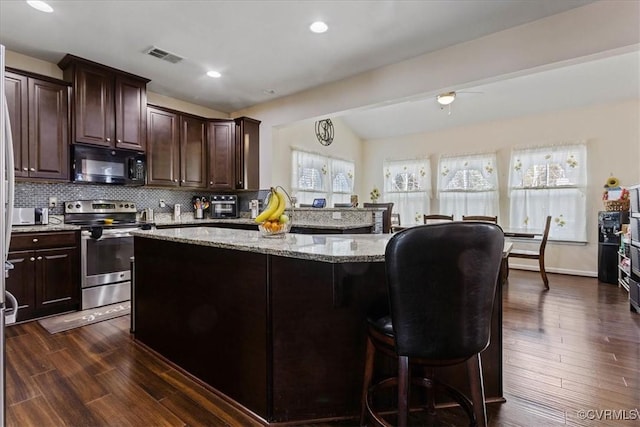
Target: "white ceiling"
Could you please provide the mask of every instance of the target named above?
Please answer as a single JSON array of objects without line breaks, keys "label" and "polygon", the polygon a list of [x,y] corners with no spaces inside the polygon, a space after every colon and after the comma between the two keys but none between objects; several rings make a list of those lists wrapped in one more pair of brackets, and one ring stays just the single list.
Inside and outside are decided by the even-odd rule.
[{"label": "white ceiling", "polygon": [[[69,53],[151,79],[148,89],[154,92],[228,113],[459,43],[584,5],[593,0],[371,1],[193,1],[137,1],[49,1],[55,11],[50,14],[38,12],[21,0],[0,0],[0,42],[10,50],[54,63]],[[509,102],[518,93],[520,108],[533,112],[545,105],[561,108],[544,89],[551,89],[563,99],[577,101],[583,94],[593,98],[601,87],[609,98],[619,92],[638,94],[638,55],[599,64],[582,64],[580,71],[555,70],[536,77],[532,76],[465,89],[483,94],[460,93],[450,113],[439,109],[433,98],[362,111],[343,118],[362,138],[381,138],[402,133],[411,133],[491,119],[498,112],[508,115],[519,113]],[[144,54],[152,45],[183,57],[183,62],[172,64]],[[328,22],[329,32],[319,35],[307,30],[310,23],[319,19]],[[205,77],[208,69],[217,69],[224,75],[219,80]],[[602,66],[609,70],[611,79],[602,80]],[[610,67],[620,65],[624,70],[611,73]],[[588,91],[577,83],[589,84]]]},{"label": "white ceiling", "polygon": [[448,107],[443,107],[438,104],[435,96],[349,113],[341,119],[363,139],[381,139],[427,132],[528,115],[640,98],[640,50],[590,61],[462,89],[457,92],[456,100]]}]

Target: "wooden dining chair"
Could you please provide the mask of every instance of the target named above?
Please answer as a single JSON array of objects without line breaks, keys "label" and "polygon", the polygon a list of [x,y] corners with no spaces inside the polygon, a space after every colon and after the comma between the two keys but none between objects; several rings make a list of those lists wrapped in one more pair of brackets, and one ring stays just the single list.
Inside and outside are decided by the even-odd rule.
[{"label": "wooden dining chair", "polygon": [[401,225],[400,214],[398,213],[392,213],[391,216],[391,225],[394,226],[399,226]]},{"label": "wooden dining chair", "polygon": [[429,215],[423,215],[423,223],[426,224],[430,224],[442,222],[447,221],[453,221],[454,216],[453,215],[431,214]]},{"label": "wooden dining chair", "polygon": [[491,222],[497,224],[497,216],[493,216],[473,215],[463,215],[462,218],[463,221],[467,220]]},{"label": "wooden dining chair", "polygon": [[545,226],[540,244],[538,250],[517,250],[515,249],[510,252],[507,259],[507,263],[509,258],[536,259],[539,261],[539,267],[541,276],[546,289],[549,289],[549,284],[547,275],[545,269],[545,251],[551,224],[551,216],[547,216]]}]

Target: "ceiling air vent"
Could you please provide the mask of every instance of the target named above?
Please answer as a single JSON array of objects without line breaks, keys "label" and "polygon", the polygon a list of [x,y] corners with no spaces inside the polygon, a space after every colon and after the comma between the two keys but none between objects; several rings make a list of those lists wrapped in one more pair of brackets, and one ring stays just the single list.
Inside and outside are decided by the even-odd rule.
[{"label": "ceiling air vent", "polygon": [[147,52],[148,55],[167,61],[174,64],[179,62],[183,60],[183,58],[177,55],[156,47],[155,46],[150,49]]}]

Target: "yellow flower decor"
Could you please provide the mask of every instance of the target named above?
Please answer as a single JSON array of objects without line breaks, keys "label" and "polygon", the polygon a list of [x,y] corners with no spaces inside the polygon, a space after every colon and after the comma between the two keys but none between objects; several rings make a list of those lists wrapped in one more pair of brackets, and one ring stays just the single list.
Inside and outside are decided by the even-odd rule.
[{"label": "yellow flower decor", "polygon": [[604,187],[605,188],[609,188],[611,189],[620,187],[620,182],[618,178],[612,176],[608,178]]},{"label": "yellow flower decor", "polygon": [[375,203],[380,196],[380,193],[376,186],[374,187],[372,191],[370,193],[371,201]]}]

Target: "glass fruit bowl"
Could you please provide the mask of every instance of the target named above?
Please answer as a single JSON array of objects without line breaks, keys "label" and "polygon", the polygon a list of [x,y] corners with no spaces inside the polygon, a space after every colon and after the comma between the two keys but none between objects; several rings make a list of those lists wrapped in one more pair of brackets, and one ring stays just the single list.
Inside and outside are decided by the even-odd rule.
[{"label": "glass fruit bowl", "polygon": [[290,220],[285,223],[282,223],[278,221],[266,221],[258,224],[258,228],[263,238],[264,237],[279,237],[283,238],[286,234],[291,228],[291,222]]}]

